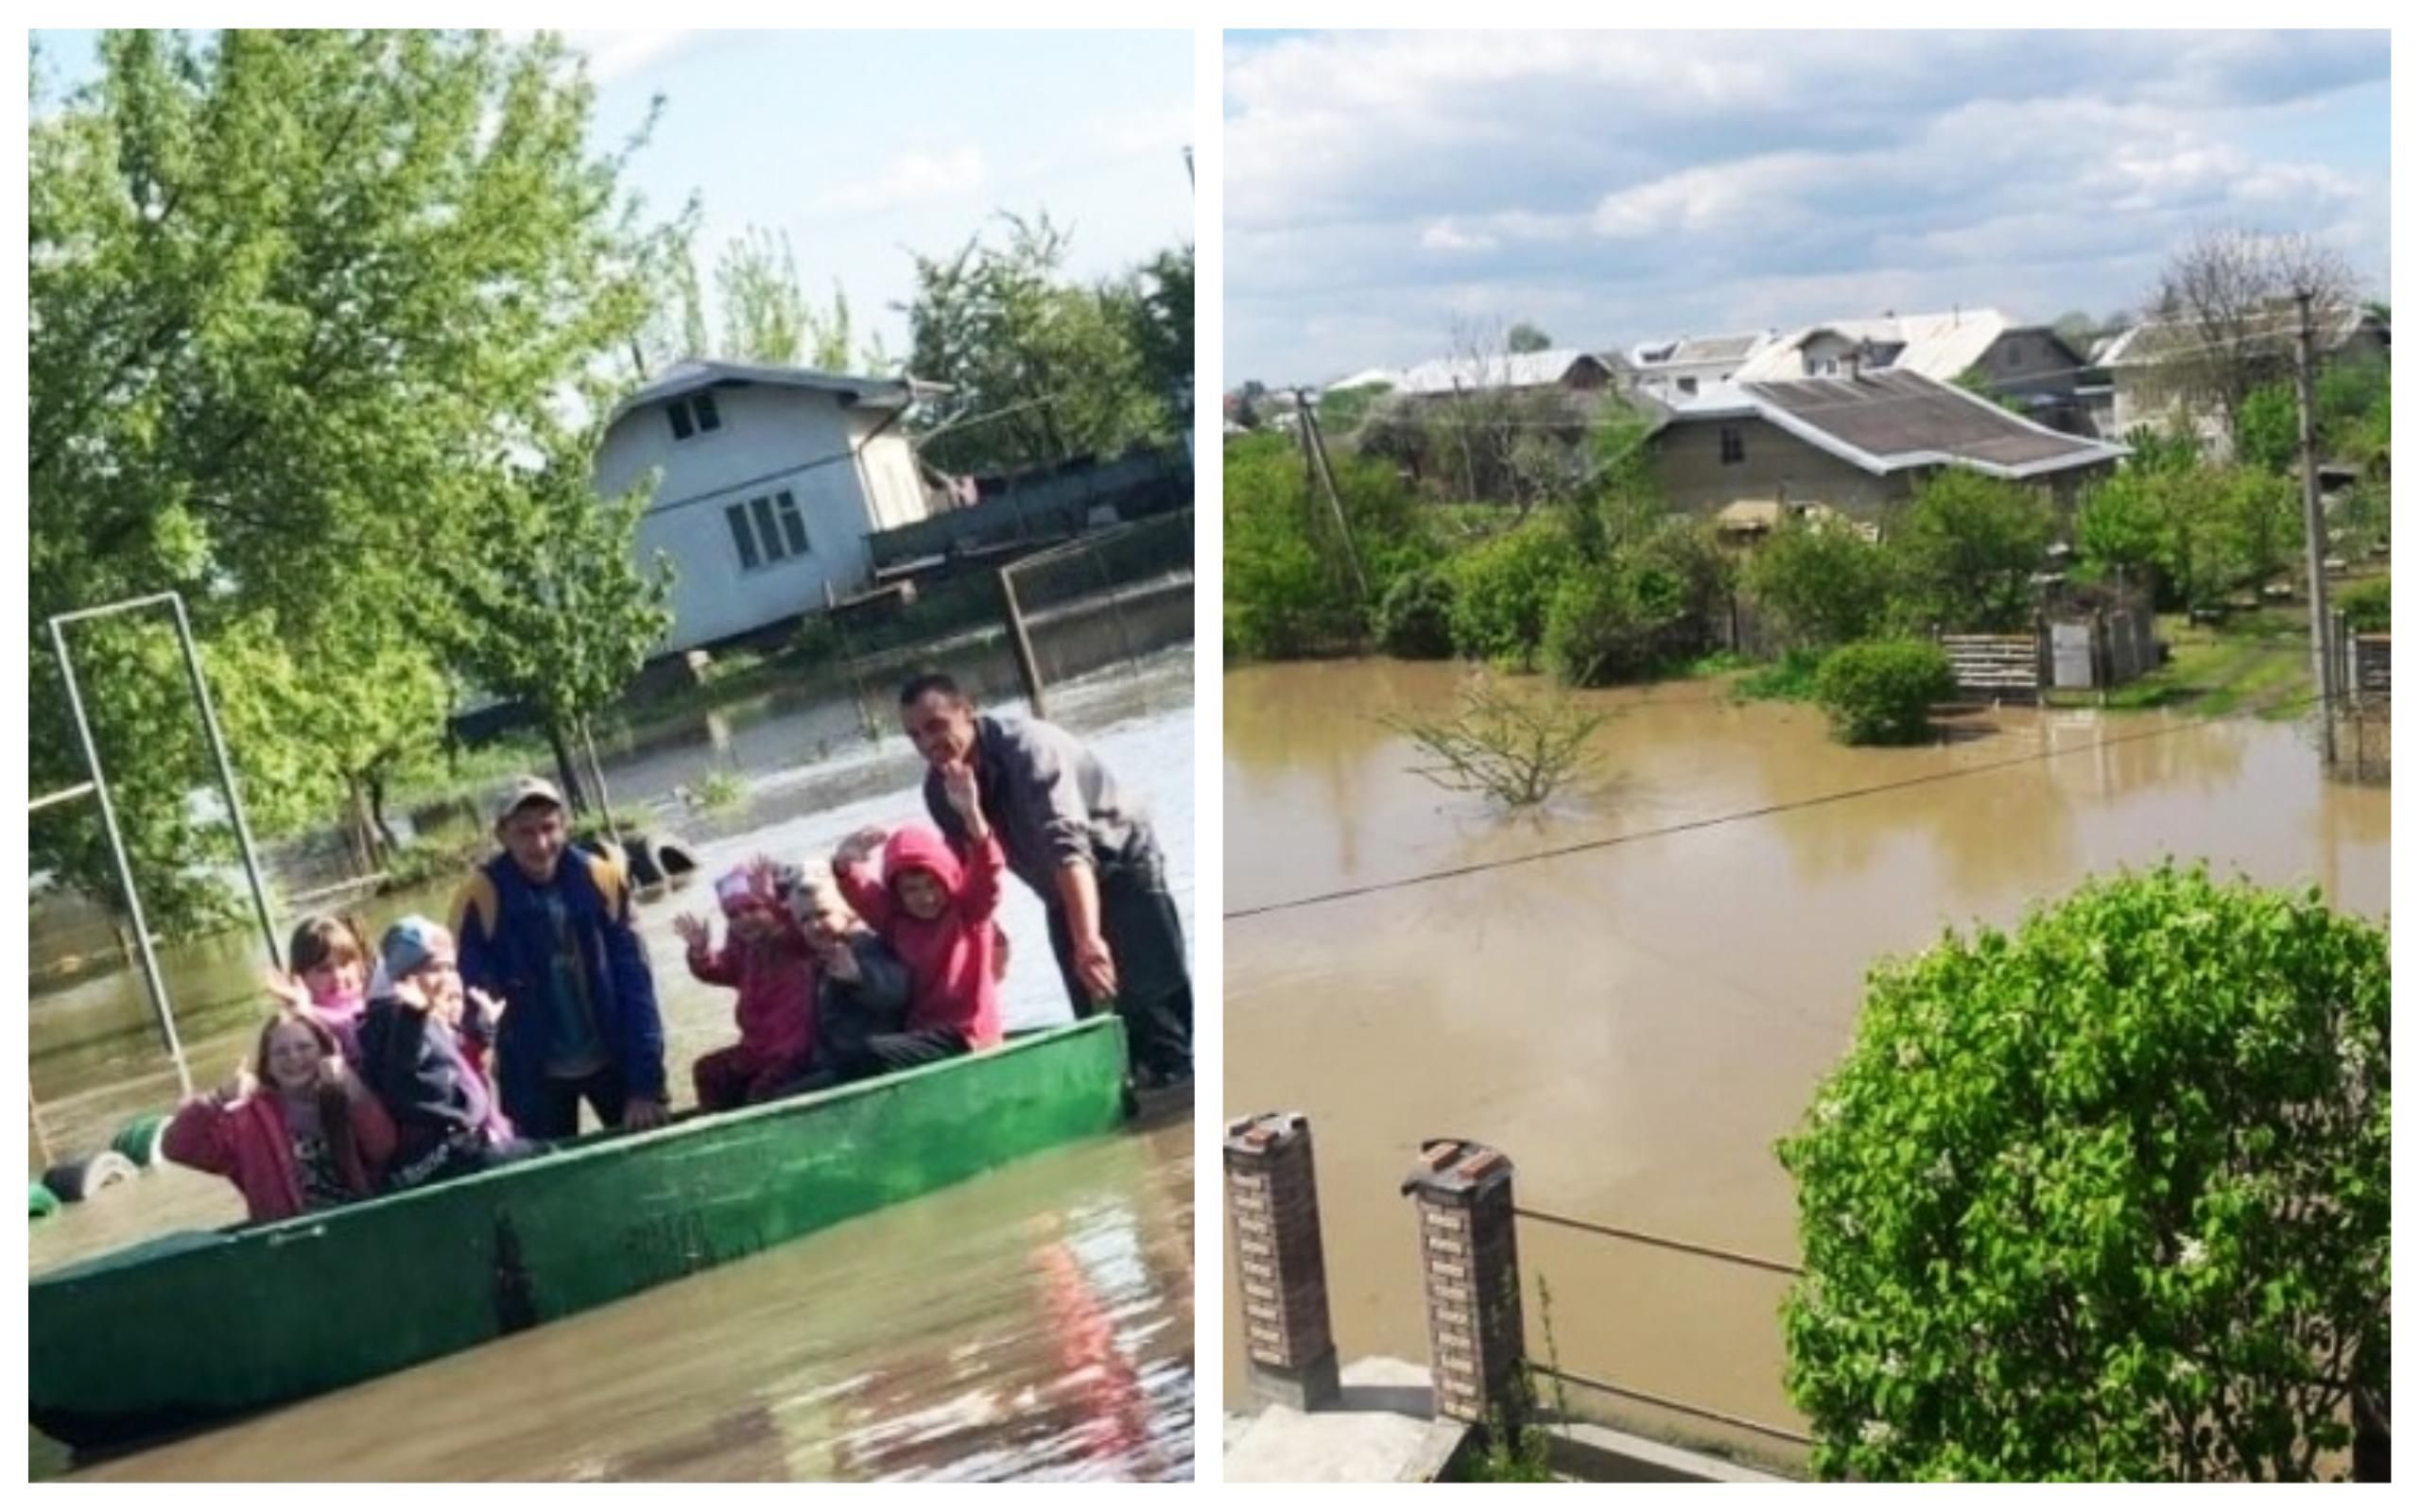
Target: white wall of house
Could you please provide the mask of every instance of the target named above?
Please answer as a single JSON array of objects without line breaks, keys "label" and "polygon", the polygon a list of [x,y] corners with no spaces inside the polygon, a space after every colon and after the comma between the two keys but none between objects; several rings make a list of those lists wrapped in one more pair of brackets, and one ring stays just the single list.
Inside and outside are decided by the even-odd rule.
[{"label": "white wall of house", "polygon": [[919,475],[913,450],[901,429],[889,412],[852,411],[852,434],[859,454],[859,467],[873,522],[868,529],[889,529],[925,518],[928,511],[927,497]]},{"label": "white wall of house", "polygon": [[852,593],[870,577],[866,533],[923,517],[925,506],[908,442],[892,428],[853,458],[852,452],[887,415],[841,408],[838,396],[816,390],[756,384],[712,389],[719,427],[676,439],[666,403],[648,403],[621,417],[606,433],[595,469],[600,494],[617,494],[651,468],[662,468],[662,477],[636,536],[642,562],[665,552],[674,561],[673,623],[658,651],[671,654],[747,632],[824,605],[827,593]]}]

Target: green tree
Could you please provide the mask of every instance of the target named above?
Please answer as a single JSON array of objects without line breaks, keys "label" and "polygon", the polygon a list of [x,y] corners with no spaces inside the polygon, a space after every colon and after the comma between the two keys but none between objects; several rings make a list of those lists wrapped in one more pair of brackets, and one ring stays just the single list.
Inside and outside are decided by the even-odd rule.
[{"label": "green tree", "polygon": [[1514,324],[1506,335],[1506,351],[1517,354],[1549,351],[1553,345],[1551,338],[1543,329],[1532,323],[1524,321]]},{"label": "green tree", "polygon": [[2243,584],[2263,579],[2290,565],[2302,539],[2296,485],[2289,478],[2255,467],[2197,464],[2181,470],[2127,470],[2092,490],[2078,511],[2077,543],[2084,562],[2098,569],[2119,569],[2136,580],[2154,584],[2161,602],[2174,609],[2214,604]]},{"label": "green tree", "polygon": [[2281,475],[2298,475],[2300,457],[2300,406],[2291,383],[2273,383],[2256,387],[2244,399],[2237,414],[2236,445],[2238,458],[2249,465]]},{"label": "green tree", "polygon": [[2036,599],[2031,577],[2041,570],[2056,527],[2049,507],[2037,492],[2018,485],[1954,467],[1936,473],[1923,483],[1889,541],[1899,594],[1916,625],[1970,633],[2018,629],[2029,624]]},{"label": "green tree", "polygon": [[743,235],[727,244],[717,266],[716,280],[724,321],[724,336],[717,354],[730,360],[785,366],[803,366],[825,371],[845,372],[853,367],[852,317],[846,295],[835,283],[831,306],[822,308],[804,292],[787,233],[752,226]]},{"label": "green tree", "polygon": [[460,607],[460,633],[451,647],[465,676],[489,691],[531,707],[554,741],[574,806],[581,806],[579,785],[565,757],[567,740],[587,747],[590,720],[626,689],[668,629],[673,566],[662,553],[644,569],[636,561],[635,536],[658,479],[649,474],[615,499],[597,498],[592,468],[602,426],[552,433],[539,465],[510,477],[472,551],[451,569],[451,586]]},{"label": "green tree", "polygon": [[1367,636],[1376,609],[1397,579],[1435,561],[1438,552],[1413,501],[1389,468],[1339,451],[1331,458],[1352,552],[1358,556],[1369,594],[1364,598],[1323,490],[1313,492],[1298,443],[1287,436],[1255,435],[1230,440],[1224,454],[1222,532],[1225,647],[1231,655],[1248,658],[1281,658],[1351,647]]},{"label": "green tree", "polygon": [[1449,565],[1454,580],[1452,621],[1456,650],[1462,655],[1528,670],[1534,666],[1544,638],[1549,610],[1567,577],[1587,568],[1563,521],[1539,515],[1456,556]]},{"label": "green tree", "polygon": [[[228,722],[249,812],[271,833],[327,815],[380,763],[360,754],[435,739],[421,724],[438,652],[425,634],[426,568],[466,549],[510,454],[544,423],[547,404],[586,371],[625,354],[653,303],[648,282],[666,234],[620,187],[631,151],[589,152],[592,90],[559,40],[385,30],[104,33],[95,80],[62,98],[37,101],[29,138],[28,598],[33,642],[29,775],[40,791],[84,776],[42,627],[49,614],[164,589],[184,593]],[[107,623],[78,631],[78,661],[142,885],[164,929],[187,930],[204,919],[214,892],[202,867],[228,853],[223,832],[198,819],[188,796],[209,772],[182,676],[154,626]],[[33,865],[103,896],[115,890],[96,820],[87,809],[46,816],[33,833]],[[369,732],[341,759],[328,731],[351,723]]]},{"label": "green tree", "polygon": [[1122,291],[1131,341],[1136,352],[1145,388],[1167,403],[1171,425],[1191,425],[1195,355],[1193,330],[1194,303],[1194,250],[1189,245],[1158,252],[1136,267]]},{"label": "green tree", "polygon": [[1169,434],[1165,397],[1152,391],[1125,299],[1067,281],[1063,273],[1070,238],[1044,214],[1028,219],[1003,213],[998,246],[973,237],[950,258],[915,257],[918,292],[908,309],[912,343],[910,368],[918,377],[949,387],[943,407],[920,419],[924,455],[937,467],[955,472],[1003,471],[1057,463],[1078,455],[1115,454],[1138,441]]},{"label": "green tree", "polygon": [[2033,909],[2012,936],[1986,928],[1872,971],[1853,1047],[1778,1153],[1796,1182],[1804,1273],[1785,1304],[1786,1387],[1813,1428],[1818,1473],[1884,1480],[2312,1479],[2349,1441],[2348,1402],[2383,1404],[2389,1380],[2391,982],[2385,929],[2329,910],[2315,890],[2292,895],[2166,867],[2089,883],[2065,902]]},{"label": "green tree", "polygon": [[1883,549],[1842,522],[1789,520],[1754,549],[1743,571],[1744,587],[1784,643],[1792,647],[1825,648],[1863,638],[1878,630],[1887,613],[1892,588],[1891,562]]}]

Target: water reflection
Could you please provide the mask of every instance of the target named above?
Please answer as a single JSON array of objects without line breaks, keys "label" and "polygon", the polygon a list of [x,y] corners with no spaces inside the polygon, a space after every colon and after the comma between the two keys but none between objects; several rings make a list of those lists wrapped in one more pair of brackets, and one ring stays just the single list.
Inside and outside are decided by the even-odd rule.
[{"label": "water reflection", "polygon": [[1190,1130],[1108,1139],[1024,1160],[998,1173],[551,1326],[83,1472],[87,1479],[624,1479],[706,1481],[801,1479],[1184,1478],[1191,1475],[1192,1290],[1156,1251],[1190,1246]]}]

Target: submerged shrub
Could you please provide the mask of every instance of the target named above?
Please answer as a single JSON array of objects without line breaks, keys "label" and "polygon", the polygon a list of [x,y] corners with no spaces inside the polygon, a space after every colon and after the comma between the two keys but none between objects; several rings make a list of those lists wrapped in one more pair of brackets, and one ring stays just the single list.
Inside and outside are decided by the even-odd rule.
[{"label": "submerged shrub", "polygon": [[1863,642],[1839,647],[1824,659],[1815,674],[1815,695],[1831,717],[1835,735],[1849,745],[1902,745],[1922,743],[1929,734],[1929,709],[1956,693],[1954,678],[1946,655],[1932,643],[1910,640]]},{"label": "submerged shrub", "polygon": [[1380,649],[1398,658],[1432,660],[1449,658],[1454,650],[1452,617],[1455,596],[1453,580],[1439,569],[1416,569],[1397,577],[1387,589],[1377,609],[1375,629]]},{"label": "submerged shrub", "polygon": [[2387,933],[2373,922],[2330,912],[2318,895],[2213,883],[2204,870],[2169,868],[2090,882],[2063,902],[2036,908],[2012,936],[1986,928],[1872,971],[1853,1046],[1777,1154],[1796,1182],[1804,1274],[1785,1302],[1786,1387],[1817,1437],[1812,1465],[1825,1478],[2004,1480],[2308,1479],[2328,1471],[2389,1385],[2391,988]]},{"label": "submerged shrub", "polygon": [[1537,806],[1589,768],[1589,744],[1609,716],[1556,693],[1515,693],[1501,687],[1482,671],[1463,687],[1452,718],[1433,719],[1406,715],[1388,716],[1383,721],[1410,739],[1427,762],[1409,770],[1451,791],[1483,794],[1511,810]]}]

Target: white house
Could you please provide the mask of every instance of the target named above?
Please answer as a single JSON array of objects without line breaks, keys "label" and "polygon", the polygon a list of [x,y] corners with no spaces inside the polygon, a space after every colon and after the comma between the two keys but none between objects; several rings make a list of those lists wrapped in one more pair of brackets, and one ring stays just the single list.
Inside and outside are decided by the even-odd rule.
[{"label": "white house", "polygon": [[692,359],[677,365],[620,403],[611,415],[595,466],[596,486],[603,497],[618,494],[655,468],[662,475],[636,534],[639,559],[650,563],[661,551],[674,561],[673,623],[658,651],[670,654],[723,640],[801,614],[865,583],[872,574],[866,535],[924,518],[929,511],[915,455],[901,423],[913,396],[907,381]]},{"label": "white house", "polygon": [[1634,390],[1664,403],[1679,404],[1717,386],[1731,383],[1743,365],[1773,338],[1773,333],[1761,331],[1700,336],[1686,336],[1639,344],[1631,351],[1630,360],[1635,372]]}]

